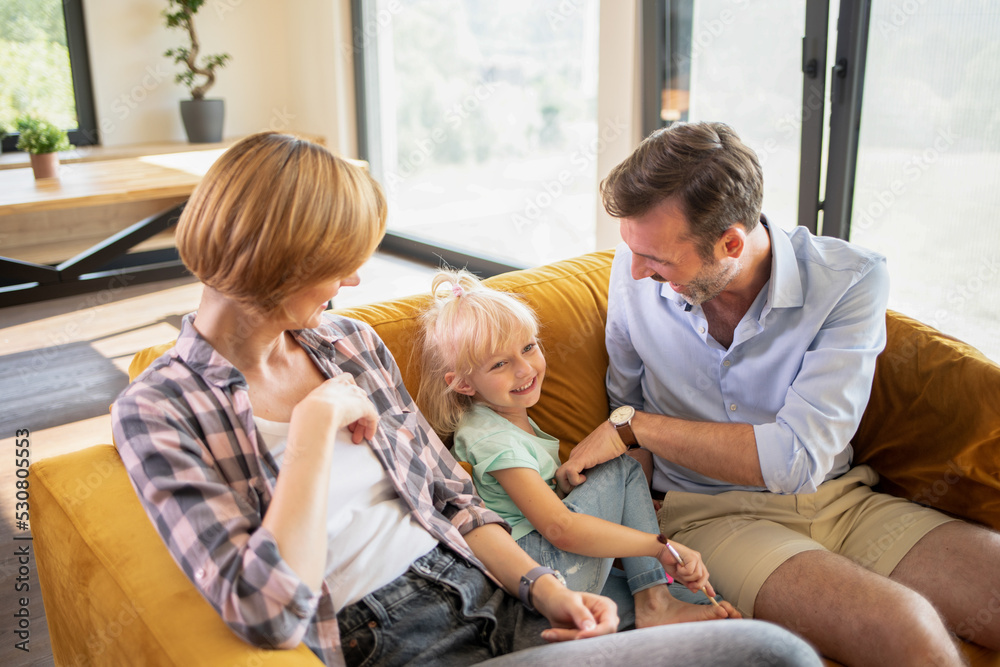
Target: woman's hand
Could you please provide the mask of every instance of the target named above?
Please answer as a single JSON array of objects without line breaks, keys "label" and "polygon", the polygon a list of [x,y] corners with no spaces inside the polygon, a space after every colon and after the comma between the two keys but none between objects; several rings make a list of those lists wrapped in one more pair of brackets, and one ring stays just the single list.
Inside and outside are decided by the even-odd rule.
[{"label": "woman's hand", "polygon": [[357,445],[363,438],[371,439],[376,433],[379,418],[375,407],[364,390],[357,386],[352,376],[346,372],[328,380],[312,391],[295,406],[292,415],[292,428],[303,434],[324,434],[331,443],[340,428],[346,427],[352,432],[352,441]]},{"label": "woman's hand", "polygon": [[690,590],[697,593],[704,587],[709,595],[714,598],[716,594],[709,581],[709,573],[699,552],[689,548],[675,541],[670,541],[670,545],[674,548],[681,557],[684,564],[683,566],[676,561],[667,548],[660,549],[659,560],[667,572]]},{"label": "woman's hand", "polygon": [[619,620],[615,603],[610,599],[595,594],[572,591],[557,581],[554,576],[549,575],[541,577],[534,583],[532,591],[532,602],[537,610],[548,619],[552,627],[542,633],[542,638],[549,642],[559,642],[609,634],[616,632]]}]

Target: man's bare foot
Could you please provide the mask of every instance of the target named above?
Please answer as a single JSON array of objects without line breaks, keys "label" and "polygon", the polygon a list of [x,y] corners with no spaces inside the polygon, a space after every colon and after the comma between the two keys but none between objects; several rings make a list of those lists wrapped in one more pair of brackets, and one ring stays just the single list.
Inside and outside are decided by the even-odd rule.
[{"label": "man's bare foot", "polygon": [[640,628],[677,623],[723,619],[728,618],[743,618],[728,602],[720,602],[718,607],[714,605],[699,605],[687,603],[676,599],[670,594],[668,587],[664,584],[645,589],[634,596],[635,606],[635,627]]}]

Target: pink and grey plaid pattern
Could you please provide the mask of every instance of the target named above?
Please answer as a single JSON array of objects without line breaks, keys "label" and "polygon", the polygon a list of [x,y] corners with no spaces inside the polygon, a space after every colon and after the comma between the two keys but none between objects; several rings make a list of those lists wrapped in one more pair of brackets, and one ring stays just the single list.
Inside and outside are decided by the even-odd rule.
[{"label": "pink and grey plaid pattern", "polygon": [[[271,499],[279,468],[256,434],[245,378],[196,331],[188,314],[175,346],[152,364],[118,398],[112,408],[114,438],[139,498],[177,563],[238,635],[254,645],[291,648],[303,642],[328,665],[343,664],[336,615],[326,581],[318,593],[311,592],[281,558],[272,534],[260,525]],[[469,478],[434,433],[404,387],[395,360],[368,324],[329,315],[319,329],[294,332],[295,337],[327,378],[347,371],[368,393],[380,413],[379,431],[370,445],[417,520],[443,544],[484,571],[461,535],[485,523],[504,523],[500,517],[484,507]]]}]

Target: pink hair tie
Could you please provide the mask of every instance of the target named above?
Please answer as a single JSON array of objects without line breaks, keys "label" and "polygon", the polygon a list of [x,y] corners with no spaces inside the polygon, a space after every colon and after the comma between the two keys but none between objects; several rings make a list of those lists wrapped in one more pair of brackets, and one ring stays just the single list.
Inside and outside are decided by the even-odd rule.
[{"label": "pink hair tie", "polygon": [[462,296],[464,292],[463,288],[457,284],[453,284],[452,289],[453,293],[456,298]]}]

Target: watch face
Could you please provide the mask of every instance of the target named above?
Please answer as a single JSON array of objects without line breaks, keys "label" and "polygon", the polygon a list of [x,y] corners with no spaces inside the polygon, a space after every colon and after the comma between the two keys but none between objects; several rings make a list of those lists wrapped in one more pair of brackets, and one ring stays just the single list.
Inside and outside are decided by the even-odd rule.
[{"label": "watch face", "polygon": [[631,406],[621,406],[612,412],[609,418],[612,424],[618,426],[627,423],[635,415],[635,409]]}]

